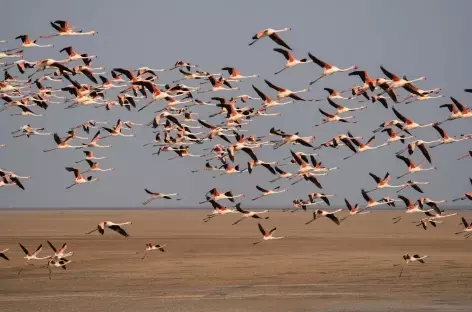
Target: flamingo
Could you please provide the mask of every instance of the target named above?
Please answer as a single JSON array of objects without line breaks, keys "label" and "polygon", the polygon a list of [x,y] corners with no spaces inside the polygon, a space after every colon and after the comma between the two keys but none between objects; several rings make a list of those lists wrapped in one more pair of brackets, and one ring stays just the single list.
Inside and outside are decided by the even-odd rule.
[{"label": "flamingo", "polygon": [[39,45],[35,42],[38,40],[30,40],[29,36],[26,34],[22,35],[20,35],[15,38],[15,39],[19,39],[22,41],[21,48],[30,48],[35,47],[44,48],[49,47],[53,47],[55,46],[51,44],[45,45]]},{"label": "flamingo", "polygon": [[58,260],[52,259],[54,260],[49,260],[47,264],[47,268],[49,269],[49,277],[50,281],[51,279],[52,272],[51,267],[60,267],[65,270],[66,270],[66,265],[70,264],[73,261],[63,258],[59,258]]},{"label": "flamingo", "polygon": [[468,150],[470,151],[466,154],[458,158],[457,160],[461,160],[468,157],[472,157],[472,150]]},{"label": "flamingo", "polygon": [[8,261],[10,260],[6,255],[5,253],[10,250],[9,249],[8,247],[7,249],[5,249],[1,251],[0,252],[0,257]]},{"label": "flamingo", "polygon": [[370,197],[364,189],[361,189],[361,193],[364,199],[367,203],[367,204],[363,210],[376,206],[382,205],[385,204],[390,204],[394,202],[393,200],[386,200],[380,199],[382,200],[375,201]]},{"label": "flamingo", "polygon": [[464,224],[464,229],[462,231],[454,233],[457,235],[458,234],[465,233],[464,237],[467,239],[472,235],[472,225],[469,223],[467,221],[463,216],[461,219],[462,221],[463,226]]},{"label": "flamingo", "polygon": [[440,141],[441,140],[427,141],[419,140],[417,140],[409,142],[406,148],[396,153],[398,155],[402,154],[405,150],[408,150],[408,155],[412,155],[416,147],[418,147],[418,148],[429,163],[431,163],[431,158],[427,149],[426,144],[430,144],[435,143]]},{"label": "flamingo", "polygon": [[50,25],[59,33],[42,36],[39,37],[42,38],[50,38],[58,36],[77,36],[94,35],[98,33],[97,31],[93,30],[85,32],[81,30],[79,31],[75,31],[73,26],[72,28],[67,21],[61,20],[57,20],[53,22],[50,22]]},{"label": "flamingo", "polygon": [[350,216],[356,215],[367,214],[372,212],[370,211],[363,211],[366,209],[360,209],[359,205],[356,203],[353,207],[350,202],[345,198],[344,200],[347,207],[349,211],[349,214],[345,217],[340,220],[340,222],[341,222]]},{"label": "flamingo", "polygon": [[61,139],[57,133],[55,133],[53,134],[54,140],[57,144],[57,146],[55,148],[51,149],[43,150],[43,152],[48,152],[60,149],[73,148],[77,148],[80,146],[73,146],[69,145],[68,140],[69,142],[72,138],[69,134],[65,139]]},{"label": "flamingo", "polygon": [[[456,198],[451,201],[455,202],[460,200],[464,200],[467,199],[472,200],[472,192],[468,192],[466,193],[461,197],[457,198]],[[470,183],[472,184],[472,178],[469,178]]]},{"label": "flamingo", "polygon": [[[173,199],[170,197],[174,196],[178,196],[180,194],[176,193],[168,194],[153,192],[149,190],[147,188],[143,190],[147,193],[152,196],[147,200],[142,203],[142,205],[146,205],[152,201],[156,199],[162,199],[160,198],[169,199]],[[182,200],[179,198],[175,199],[178,200]]]},{"label": "flamingo", "polygon": [[275,182],[283,178],[289,178],[293,176],[293,174],[288,172],[286,172],[280,169],[279,167],[275,166],[274,165],[274,169],[278,174],[279,172],[279,177],[278,177],[274,179],[269,181],[271,183]]},{"label": "flamingo", "polygon": [[320,109],[318,109],[321,114],[327,117],[322,119],[322,123],[320,124],[316,124],[315,127],[318,127],[323,125],[327,123],[337,122],[350,123],[358,123],[355,121],[348,121],[348,119],[351,119],[356,117],[354,116],[344,117],[340,117],[337,113],[335,114],[326,113],[326,112],[319,108]]},{"label": "flamingo", "polygon": [[275,187],[274,189],[270,190],[265,189],[257,185],[256,184],[256,189],[263,193],[261,195],[257,197],[252,199],[254,201],[258,199],[263,197],[280,193],[282,193],[288,190],[288,188],[286,189],[279,190],[280,188],[280,186]]},{"label": "flamingo", "polygon": [[441,145],[449,144],[466,140],[472,139],[472,135],[462,135],[462,136],[458,138],[452,137],[449,136],[444,129],[440,128],[438,124],[437,123],[433,125],[433,128],[440,134],[441,138],[440,142],[437,144],[431,146],[431,148],[434,148]]},{"label": "flamingo", "polygon": [[168,245],[158,245],[160,244],[154,245],[152,244],[150,240],[146,245],[146,247],[144,252],[144,256],[142,258],[143,261],[147,255],[147,253],[154,250],[158,250],[162,252],[165,252],[164,246],[165,247]]},{"label": "flamingo", "polygon": [[422,94],[418,92],[416,88],[410,88],[412,87],[411,83],[417,81],[426,80],[426,77],[423,76],[413,80],[407,80],[405,76],[402,78],[399,77],[385,69],[383,66],[379,66],[384,74],[390,79],[391,79],[390,87],[389,88],[393,90],[393,89],[402,87],[406,89],[408,91],[412,93],[414,93],[418,95]]},{"label": "flamingo", "polygon": [[386,128],[395,126],[401,130],[411,135],[411,133],[407,130],[404,129],[404,124],[402,121],[396,120],[389,120],[391,121],[386,121],[379,125],[379,127],[372,131],[375,133],[382,130]]},{"label": "flamingo", "polygon": [[173,69],[185,67],[186,68],[190,71],[192,67],[193,68],[198,67],[198,65],[192,64],[188,62],[182,60],[178,60],[174,65],[175,66],[171,68],[168,70],[173,70]]},{"label": "flamingo", "polygon": [[[87,147],[93,148],[94,147],[101,148],[105,148],[112,147],[112,145],[99,145],[98,142],[100,138],[100,130],[97,131],[97,132],[89,143],[82,143],[82,146],[77,147],[77,149],[79,149]],[[100,158],[98,159],[102,159],[104,158]]]},{"label": "flamingo", "polygon": [[234,203],[234,199],[237,198],[241,197],[245,197],[245,195],[243,194],[233,195],[232,191],[227,191],[223,193],[218,192],[216,188],[213,188],[205,194],[205,195],[206,200],[198,203],[202,204],[211,200],[216,201],[224,199],[228,199],[230,201]]},{"label": "flamingo", "polygon": [[353,108],[348,108],[341,105],[337,104],[334,102],[328,97],[327,99],[329,104],[334,107],[337,111],[337,115],[348,112],[349,112],[366,109],[365,108],[368,106],[364,106]]},{"label": "flamingo", "polygon": [[[323,88],[323,90],[327,91],[329,94],[327,98],[331,99],[332,100],[336,99],[345,100],[349,100],[353,98],[351,97],[344,97],[340,94],[347,92],[348,91],[337,91],[331,88]],[[323,98],[315,100],[315,102],[317,102],[325,100],[325,98]]]},{"label": "flamingo", "polygon": [[[214,210],[213,210],[212,214],[207,215],[203,220],[206,223],[210,221],[213,218],[220,215],[224,215],[232,213],[237,213],[239,212],[235,209],[227,208],[213,200],[209,200],[210,204],[212,205]],[[237,207],[241,204],[239,203],[234,207]]]},{"label": "flamingo", "polygon": [[106,156],[102,157],[95,157],[92,151],[83,151],[85,158],[81,160],[75,162],[75,163],[79,163],[84,161],[87,160],[99,160],[108,158]]},{"label": "flamingo", "polygon": [[411,136],[397,135],[393,128],[386,128],[382,130],[381,131],[381,132],[385,132],[387,133],[389,137],[387,141],[385,142],[389,145],[392,143],[399,141],[404,144],[406,139],[414,138],[414,136],[410,135]]},{"label": "flamingo", "polygon": [[300,137],[297,133],[293,134],[285,133],[285,132],[281,130],[277,130],[273,127],[272,127],[269,132],[270,134],[275,135],[282,137],[282,140],[273,142],[271,143],[277,143],[274,145],[274,149],[277,149],[286,144],[293,144],[297,143],[308,147],[315,148],[309,143],[316,138],[314,137],[316,136]]},{"label": "flamingo", "polygon": [[[34,266],[34,264],[33,263],[29,263],[30,260],[40,260],[52,258],[50,257],[52,256],[38,257],[39,254],[42,250],[42,245],[41,243],[35,251],[36,252],[30,253],[20,242],[19,245],[25,254],[24,260],[25,258],[26,260],[26,261],[25,265],[29,265]],[[23,271],[23,267],[18,273],[18,275]]]},{"label": "flamingo", "polygon": [[304,224],[307,225],[311,223],[317,219],[319,217],[325,217],[333,221],[335,224],[340,225],[340,221],[339,220],[335,215],[335,213],[342,211],[342,209],[338,209],[330,212],[323,210],[317,209],[317,210],[313,212],[313,218],[309,221]]},{"label": "flamingo", "polygon": [[16,106],[20,108],[21,108],[22,112],[20,113],[15,114],[11,114],[11,116],[32,116],[39,117],[44,115],[42,114],[37,114],[32,111],[26,106],[22,104],[20,104]]},{"label": "flamingo", "polygon": [[292,30],[290,29],[292,28],[285,28],[277,30],[270,28],[269,28],[261,30],[252,37],[253,41],[249,44],[249,46],[253,45],[255,42],[264,37],[268,37],[274,41],[276,43],[290,50],[292,50],[281,38],[277,33],[283,32]]},{"label": "flamingo", "polygon": [[230,75],[227,80],[228,81],[233,81],[237,82],[241,79],[253,78],[257,78],[260,76],[258,75],[251,75],[245,76],[241,75],[240,71],[237,69],[233,67],[223,67],[222,70],[227,71],[228,71],[229,75]]},{"label": "flamingo", "polygon": [[10,53],[0,52],[0,59],[7,58],[23,58],[23,54],[21,53],[24,51],[19,51],[16,53]]},{"label": "flamingo", "polygon": [[123,134],[121,131],[122,123],[120,119],[117,122],[116,126],[112,129],[107,127],[102,127],[102,129],[106,130],[109,134],[108,136],[102,137],[105,138],[110,136],[114,137],[115,136],[130,137],[134,137],[137,135],[133,134]]},{"label": "flamingo", "polygon": [[258,227],[263,236],[261,240],[253,243],[253,245],[256,245],[262,242],[262,241],[273,240],[283,239],[285,237],[280,237],[272,236],[275,234],[276,228],[277,227],[275,227],[268,232],[265,231],[265,230],[260,223],[258,223]]},{"label": "flamingo", "polygon": [[239,87],[232,87],[230,83],[222,77],[218,78],[220,79],[216,79],[211,74],[208,78],[212,86],[212,88],[208,90],[200,91],[198,93],[214,92],[219,91],[226,91],[239,90]]},{"label": "flamingo", "polygon": [[273,100],[264,93],[262,92],[257,88],[253,85],[252,86],[255,91],[260,97],[264,102],[262,109],[266,110],[265,109],[276,106],[281,106],[293,103],[293,101],[281,102],[276,101],[278,100]]},{"label": "flamingo", "polygon": [[373,142],[375,138],[375,135],[373,136],[364,144],[357,139],[355,139],[348,131],[350,141],[355,144],[358,148],[357,152],[355,148],[350,148],[353,146],[346,145],[355,153],[351,155],[344,158],[345,159],[347,159],[355,155],[368,150],[374,150],[382,147],[388,145],[388,143],[384,143],[374,147],[369,146],[373,143]]},{"label": "flamingo", "polygon": [[38,131],[42,131],[46,128],[33,128],[29,125],[24,125],[19,129],[12,132],[12,134],[15,134],[21,131],[24,133],[17,135],[12,136],[15,138],[16,138],[24,136],[27,136],[28,138],[33,135],[52,135],[49,133],[43,133]]},{"label": "flamingo", "polygon": [[123,229],[123,227],[121,226],[133,224],[129,221],[120,223],[116,223],[109,221],[103,221],[98,224],[96,228],[84,234],[90,234],[96,231],[103,235],[105,231],[105,227],[113,230],[121,235],[128,238],[129,234]]},{"label": "flamingo", "polygon": [[374,103],[377,101],[380,102],[383,106],[384,108],[388,109],[387,98],[381,95],[376,95],[378,96],[371,96],[371,100],[373,104]]},{"label": "flamingo", "polygon": [[[413,204],[411,200],[401,195],[398,195],[398,198],[402,200],[405,204],[407,208],[408,209],[404,212],[407,213],[415,213],[420,212],[422,213],[427,212],[435,210],[433,209],[424,210],[421,208],[421,204],[419,200],[418,200]],[[394,222],[394,224],[398,223],[402,218],[402,216],[398,216],[393,218]]]},{"label": "flamingo", "polygon": [[138,108],[138,112],[142,110],[150,105],[155,101],[173,97],[172,95],[165,91],[162,91],[157,88],[156,85],[149,81],[133,81],[132,84],[134,86],[142,86],[149,90],[150,93],[151,91],[152,96],[152,100],[139,109]]},{"label": "flamingo", "polygon": [[69,172],[74,172],[75,178],[74,183],[66,188],[67,189],[69,189],[75,185],[80,184],[89,183],[97,181],[99,181],[99,179],[97,178],[92,178],[92,176],[85,178],[81,176],[79,169],[71,167],[65,167],[65,169]]},{"label": "flamingo", "polygon": [[321,76],[315,80],[309,83],[312,85],[322,78],[327,76],[332,75],[338,72],[344,72],[357,69],[357,66],[355,65],[342,69],[339,68],[335,66],[329,64],[317,58],[310,53],[308,53],[308,54],[312,61],[322,68],[323,68],[323,72]]},{"label": "flamingo", "polygon": [[366,70],[356,70],[348,74],[350,76],[359,76],[363,82],[365,84],[362,86],[362,90],[366,90],[370,89],[370,91],[374,91],[377,85],[376,86],[377,80],[377,78],[371,78]]},{"label": "flamingo", "polygon": [[294,58],[290,52],[286,50],[279,48],[272,49],[276,52],[280,53],[284,56],[287,61],[285,65],[282,69],[275,73],[275,75],[276,75],[285,70],[292,67],[297,66],[295,65],[302,64],[310,63],[313,62],[305,58],[299,60]]},{"label": "flamingo", "polygon": [[82,173],[93,172],[104,172],[116,170],[114,168],[110,168],[104,169],[99,168],[98,163],[99,162],[95,162],[89,159],[84,160],[86,161],[90,168],[91,169],[82,172]]},{"label": "flamingo", "polygon": [[437,167],[421,168],[422,162],[417,165],[414,164],[412,160],[406,157],[400,155],[396,155],[397,158],[405,162],[405,163],[408,167],[408,171],[404,174],[396,178],[398,179],[403,177],[409,174],[421,171],[437,170]]},{"label": "flamingo", "polygon": [[65,252],[67,248],[67,243],[64,243],[60,249],[58,249],[48,240],[47,242],[51,248],[54,252],[53,258],[58,259],[65,258],[73,255],[74,253],[75,252],[71,252],[65,253]]},{"label": "flamingo", "polygon": [[73,46],[67,46],[60,50],[59,53],[61,53],[65,51],[67,53],[69,57],[67,60],[68,61],[72,61],[84,59],[90,59],[98,57],[95,55],[82,54],[76,53],[72,47]]},{"label": "flamingo", "polygon": [[269,81],[265,79],[265,83],[271,88],[277,91],[277,95],[276,99],[280,99],[284,98],[289,97],[295,100],[304,101],[313,101],[311,100],[306,100],[298,96],[297,93],[309,92],[310,91],[309,87],[298,91],[294,91],[274,85],[274,84]]},{"label": "flamingo", "polygon": [[269,212],[268,210],[265,210],[258,212],[243,210],[240,206],[236,206],[236,210],[242,214],[243,216],[243,217],[234,222],[232,225],[236,225],[237,224],[246,218],[263,219],[269,219],[269,217],[261,217],[260,214],[263,214]]},{"label": "flamingo", "polygon": [[311,193],[309,194],[308,195],[309,199],[311,203],[315,202],[315,199],[320,199],[324,201],[328,206],[330,205],[329,198],[329,197],[333,197],[337,195],[330,194],[318,193]]},{"label": "flamingo", "polygon": [[405,189],[406,188],[410,187],[417,191],[421,193],[423,193],[422,189],[417,185],[428,185],[432,183],[430,182],[421,182],[409,180],[404,184],[401,186],[403,187],[396,192],[398,193]]},{"label": "flamingo", "polygon": [[392,110],[397,117],[398,118],[403,122],[404,122],[404,124],[403,128],[407,130],[409,130],[419,128],[423,128],[431,126],[432,126],[436,123],[430,123],[421,125],[407,118],[400,113],[393,107],[392,106]]},{"label": "flamingo", "polygon": [[[429,256],[425,255],[426,256],[420,256],[417,254],[410,256],[408,253],[403,255],[403,261],[407,264],[410,262],[416,262],[416,261],[423,264],[425,263],[424,260],[425,259]],[[399,277],[401,277],[403,272],[404,268],[402,267]],[[397,266],[399,265],[395,265],[393,266]]]},{"label": "flamingo", "polygon": [[388,184],[388,183],[390,179],[390,174],[387,172],[383,179],[374,174],[369,172],[369,174],[375,181],[377,185],[375,185],[377,186],[373,189],[365,192],[368,193],[379,189],[388,188],[403,188],[404,186],[404,184],[400,185],[392,185]]}]

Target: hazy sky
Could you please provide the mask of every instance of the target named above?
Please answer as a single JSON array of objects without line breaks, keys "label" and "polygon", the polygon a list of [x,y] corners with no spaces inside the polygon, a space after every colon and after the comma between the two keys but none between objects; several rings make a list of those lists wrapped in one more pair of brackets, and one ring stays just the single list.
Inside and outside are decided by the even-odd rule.
[{"label": "hazy sky", "polygon": [[[472,49],[469,38],[472,4],[468,1],[277,1],[119,1],[5,1],[0,12],[0,40],[8,39],[10,43],[0,45],[0,49],[16,47],[15,36],[27,33],[34,39],[53,31],[48,21],[63,19],[85,31],[95,29],[100,33],[96,36],[44,39],[39,44],[53,43],[56,47],[48,49],[32,49],[25,51],[25,59],[32,61],[44,58],[62,59],[66,56],[58,53],[61,48],[72,45],[76,51],[100,56],[94,62],[94,66],[104,66],[108,71],[114,67],[135,68],[142,66],[169,68],[180,58],[197,64],[205,71],[218,72],[225,66],[236,66],[244,74],[259,74],[261,78],[246,80],[239,84],[241,91],[201,94],[199,98],[245,94],[255,95],[251,83],[271,95],[276,94],[264,84],[263,79],[294,90],[303,89],[322,72],[315,64],[302,65],[285,71],[276,77],[272,74],[283,67],[286,59],[272,50],[276,45],[266,37],[249,48],[252,35],[261,29],[291,27],[292,31],[281,35],[293,49],[295,58],[304,58],[308,52],[342,68],[354,64],[376,76],[381,74],[379,65],[383,65],[392,72],[414,78],[425,75],[428,79],[415,84],[422,89],[441,87],[446,98],[395,106],[404,114],[421,124],[445,119],[449,112],[438,105],[451,102],[447,97],[452,96],[470,106],[471,95],[462,90],[472,86],[469,62]],[[137,138],[110,138],[102,141],[114,145],[109,149],[95,150],[97,156],[109,156],[99,164],[104,168],[115,167],[116,171],[93,174],[102,180],[92,185],[81,185],[65,191],[74,176],[63,169],[82,158],[82,153],[74,150],[63,150],[43,154],[42,149],[55,147],[52,137],[37,136],[30,138],[12,139],[10,132],[27,123],[63,135],[71,127],[90,119],[115,121],[119,118],[144,123],[152,120],[154,111],[165,105],[162,101],[141,112],[115,108],[107,112],[103,108],[83,107],[65,111],[62,105],[51,105],[43,117],[9,117],[18,111],[14,107],[0,114],[0,144],[8,144],[7,148],[0,149],[0,167],[34,177],[24,183],[26,191],[15,188],[0,188],[0,207],[138,207],[147,197],[144,187],[161,192],[180,192],[183,201],[155,201],[153,205],[159,207],[194,207],[213,186],[247,195],[244,207],[278,207],[290,205],[292,200],[320,190],[307,183],[299,183],[287,193],[265,198],[254,203],[250,199],[258,194],[255,184],[268,188],[272,186],[268,181],[273,178],[264,168],[256,168],[252,175],[226,176],[213,179],[210,172],[191,174],[190,170],[204,166],[204,159],[180,159],[166,161],[175,154],[167,153],[152,157],[153,148],[141,146],[154,138],[151,129],[140,127],[133,131]],[[329,167],[337,166],[341,169],[320,178],[324,192],[338,195],[332,203],[341,204],[344,197],[364,205],[359,189],[376,186],[367,172],[383,175],[388,171],[392,176],[392,184],[399,184],[409,179],[394,179],[406,170],[404,163],[394,157],[394,153],[402,148],[399,142],[388,147],[356,156],[343,162],[342,157],[352,154],[348,149],[322,149],[317,159]],[[333,112],[327,101],[298,103],[273,110],[283,113],[281,117],[260,118],[247,128],[249,132],[264,136],[272,126],[303,135],[315,135],[317,144],[348,130],[367,139],[381,122],[395,118],[394,113],[378,104],[369,104],[368,109],[355,114],[358,124],[329,124],[319,128],[312,127],[322,119],[318,108]],[[440,170],[415,174],[409,178],[419,181],[433,181],[432,185],[424,187],[425,194],[433,199],[453,199],[472,189],[468,181],[471,160],[454,160],[470,149],[472,140],[432,149],[433,164]],[[360,79],[343,73],[320,80],[304,98],[326,98],[325,87],[344,90],[360,83]],[[443,124],[444,129],[453,136],[472,132],[471,120],[459,120]],[[274,161],[290,155],[287,146],[276,151],[265,147],[256,151],[259,158],[266,161]],[[431,128],[412,130],[417,137],[426,140],[438,139],[438,134]],[[178,71],[161,73],[161,82],[171,82],[180,77]],[[216,109],[197,108],[192,110],[204,119]],[[371,194],[376,198],[395,194],[394,190],[381,190]],[[237,154],[237,163],[246,168],[247,155]],[[386,141],[387,135],[383,133],[376,135],[375,146]],[[415,199],[420,194],[408,189],[404,194]],[[361,106],[355,101],[338,102],[350,107]],[[413,157],[416,163],[424,159],[417,151]],[[202,147],[191,147],[191,153],[199,154]],[[311,152],[305,148],[293,146],[293,150]],[[185,81],[189,85],[198,85],[199,81]],[[224,142],[216,138],[211,145]],[[283,180],[280,185],[284,188],[289,182]],[[62,84],[44,83],[54,87]],[[107,92],[108,99],[116,94]],[[400,99],[407,94],[402,89]],[[87,165],[82,163],[80,167],[84,171]],[[221,122],[215,118],[210,123]]]}]

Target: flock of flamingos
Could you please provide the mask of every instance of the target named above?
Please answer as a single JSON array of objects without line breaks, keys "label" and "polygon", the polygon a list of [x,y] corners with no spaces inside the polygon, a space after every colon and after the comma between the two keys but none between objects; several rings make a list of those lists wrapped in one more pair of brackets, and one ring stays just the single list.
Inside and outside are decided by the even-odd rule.
[{"label": "flock of flamingos", "polygon": [[[417,181],[412,178],[417,172],[434,170],[431,150],[436,147],[472,139],[472,134],[449,136],[443,128],[453,121],[472,117],[472,110],[454,98],[450,98],[452,103],[440,105],[450,113],[441,121],[420,125],[401,112],[402,105],[411,104],[421,106],[423,101],[442,97],[440,88],[423,90],[413,84],[427,78],[421,77],[412,80],[396,75],[382,66],[381,71],[385,77],[371,77],[367,71],[354,66],[340,68],[330,64],[309,53],[307,58],[296,59],[290,47],[279,34],[292,30],[288,28],[277,30],[267,28],[254,35],[250,46],[259,41],[273,41],[276,45],[273,51],[279,53],[286,61],[284,66],[274,74],[291,71],[293,67],[311,63],[314,70],[319,70],[319,77],[308,84],[313,85],[325,77],[346,72],[361,83],[350,90],[341,92],[325,87],[328,97],[316,100],[305,97],[310,88],[293,91],[264,80],[265,86],[272,94],[262,90],[261,84],[252,84],[252,95],[223,96],[236,93],[238,83],[258,77],[258,75],[242,75],[235,67],[222,67],[227,74],[203,72],[197,65],[180,60],[170,69],[154,69],[146,67],[136,69],[114,68],[109,77],[102,67],[93,67],[92,62],[97,56],[76,52],[71,45],[58,51],[67,54],[67,58],[61,60],[49,59],[30,61],[24,59],[24,52],[31,49],[52,48],[52,44],[40,44],[25,34],[15,38],[15,47],[0,53],[5,78],[0,83],[0,95],[4,102],[2,111],[9,111],[13,115],[40,117],[52,104],[63,103],[65,109],[92,106],[110,110],[116,107],[140,111],[160,105],[147,125],[119,120],[113,125],[94,120],[88,120],[64,133],[47,133],[45,128],[26,124],[12,131],[13,137],[53,136],[55,145],[43,152],[71,149],[82,150],[84,158],[64,170],[73,174],[73,182],[68,188],[100,180],[84,173],[100,174],[114,169],[101,167],[97,161],[107,157],[97,157],[94,152],[112,146],[100,143],[106,137],[133,137],[132,131],[135,127],[146,126],[154,130],[155,138],[148,144],[157,148],[154,154],[169,153],[175,158],[196,157],[207,160],[200,169],[192,169],[192,173],[210,171],[216,176],[252,174],[254,170],[266,170],[275,177],[266,185],[282,180],[290,181],[287,188],[255,186],[261,194],[252,201],[286,192],[300,182],[312,184],[317,191],[309,194],[307,199],[295,199],[289,211],[306,210],[310,206],[331,204],[329,198],[335,195],[321,192],[323,177],[338,169],[325,167],[315,156],[317,150],[333,148],[350,153],[345,159],[370,151],[394,145],[403,146],[395,157],[406,164],[406,171],[398,179],[406,177],[404,183],[390,184],[390,173],[369,173],[376,185],[373,189],[360,189],[366,203],[363,208],[344,199],[349,212],[341,220],[337,215],[342,209],[331,211],[316,209],[307,224],[324,217],[339,226],[346,218],[369,213],[371,207],[382,205],[395,206],[397,201],[406,204],[406,213],[415,213],[421,216],[417,224],[426,230],[429,225],[436,227],[446,218],[457,214],[446,214],[438,205],[446,201],[421,197],[416,201],[398,193],[408,189],[423,194],[423,188],[432,182]],[[261,118],[274,118],[281,115],[276,108],[298,102],[321,102],[319,111],[324,117],[317,127],[330,123],[355,123],[355,114],[361,114],[367,105],[351,108],[338,103],[354,101],[391,110],[397,119],[382,122],[379,128],[372,131],[385,133],[386,142],[373,147],[375,135],[366,140],[350,133],[340,134],[325,142],[314,144],[315,137],[286,132],[281,129],[271,128],[268,135],[261,136],[244,134],[245,126]],[[214,188],[205,194],[205,203],[212,204],[213,212],[205,217],[204,222],[208,222],[215,217],[231,214],[239,215],[234,225],[246,219],[257,219],[261,238],[253,244],[284,238],[275,234],[276,229],[261,225],[268,217],[267,211],[246,211],[235,200],[246,196]],[[74,252],[66,252],[67,244],[58,249],[48,241],[55,254],[39,258],[42,244],[33,253],[20,243],[27,265],[44,258],[51,279],[51,268],[66,268]],[[39,37],[45,39],[67,36],[96,36],[96,31],[75,30],[67,21],[58,20],[50,23],[55,33]],[[0,187],[17,186],[23,190],[26,178],[0,168]],[[287,149],[288,158],[271,162],[261,160],[256,154],[259,148]],[[119,223],[104,221],[87,234],[97,231],[103,235],[107,228],[123,236],[129,236],[124,227],[132,222]],[[160,78],[156,73],[177,70],[182,74],[182,79],[166,84],[159,84]],[[158,199],[180,200],[178,193],[167,194],[145,189],[149,197],[142,205]],[[437,132],[438,140],[424,141],[415,136],[415,129],[428,127]],[[375,190],[393,187],[398,195],[391,197],[375,198]],[[195,110],[204,106],[214,111],[206,119],[198,118]],[[424,263],[425,256],[404,254],[403,259],[406,263],[413,261]],[[467,239],[472,233],[472,226],[462,217],[462,232]],[[147,243],[143,260],[149,251],[157,250],[163,252],[165,246]],[[472,200],[472,192],[468,192],[453,200]],[[184,85],[180,82],[198,80],[197,87]],[[116,98],[107,97],[107,92],[115,89],[119,92]],[[240,168],[235,159],[246,160],[247,166]],[[8,260],[8,248],[0,252],[1,257]],[[419,163],[412,160],[413,154],[426,160]],[[235,207],[227,207],[220,203],[226,199]],[[457,159],[472,157],[472,150]],[[83,161],[87,164],[86,171],[79,168]],[[194,150],[203,145],[198,155]],[[392,221],[398,222],[403,218],[399,216]],[[300,147],[306,151],[294,151]]]}]

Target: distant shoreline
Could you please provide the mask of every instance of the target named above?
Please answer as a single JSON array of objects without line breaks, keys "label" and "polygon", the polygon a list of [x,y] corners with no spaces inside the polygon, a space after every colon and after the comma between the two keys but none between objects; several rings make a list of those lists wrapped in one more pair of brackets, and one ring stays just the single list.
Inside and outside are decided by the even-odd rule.
[{"label": "distant shoreline", "polygon": [[[37,207],[39,208],[28,207],[18,208],[9,207],[11,208],[0,208],[0,212],[25,211],[32,211],[36,212],[47,211],[58,211],[62,212],[73,211],[144,211],[164,211],[162,212],[177,211],[181,212],[190,211],[200,211],[204,210],[206,211],[211,210],[211,207],[177,207],[173,208],[157,207],[94,207],[96,208],[86,207],[50,208]],[[449,207],[445,206],[441,206],[441,209],[452,211],[464,211],[471,210],[471,207],[467,206]],[[407,209],[405,207],[385,208],[377,207],[379,208],[368,209],[374,211],[403,211]],[[277,211],[287,208],[288,207],[259,207],[250,209],[255,210],[262,210],[267,209]],[[334,210],[340,208],[336,206],[330,206],[319,208],[326,210]],[[339,207],[343,209],[347,211],[347,207]],[[306,209],[310,211],[314,209]]]}]

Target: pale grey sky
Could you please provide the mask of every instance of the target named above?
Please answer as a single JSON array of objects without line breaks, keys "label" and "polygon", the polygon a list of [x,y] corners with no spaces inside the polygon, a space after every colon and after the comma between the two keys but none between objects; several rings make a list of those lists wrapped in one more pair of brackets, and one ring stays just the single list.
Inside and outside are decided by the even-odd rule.
[{"label": "pale grey sky", "polygon": [[[134,68],[144,66],[169,69],[178,58],[198,64],[204,70],[218,73],[223,66],[236,66],[244,74],[259,74],[261,78],[244,81],[239,84],[241,91],[219,94],[227,97],[244,93],[254,95],[251,83],[271,95],[275,94],[264,84],[263,79],[294,90],[303,89],[322,72],[314,63],[287,70],[279,75],[272,75],[286,63],[282,56],[272,50],[276,45],[266,38],[249,47],[252,36],[261,29],[291,27],[292,31],[281,34],[299,59],[307,56],[308,52],[341,68],[354,64],[376,76],[381,74],[379,65],[383,65],[392,72],[412,78],[425,75],[428,79],[416,84],[423,89],[442,87],[444,96],[453,96],[468,105],[472,96],[462,90],[472,86],[469,61],[472,50],[469,38],[471,2],[467,1],[295,1],[117,1],[5,1],[0,12],[0,40],[10,40],[1,49],[15,47],[14,37],[26,33],[35,38],[52,32],[49,21],[63,19],[83,30],[95,29],[100,33],[95,36],[46,39],[39,43],[53,43],[56,47],[48,49],[33,49],[25,51],[25,59],[32,61],[44,58],[64,59],[57,51],[71,44],[77,52],[99,55],[93,65],[106,67],[107,71],[115,67]],[[154,137],[149,128],[136,128],[137,138],[110,138],[105,140],[114,147],[96,151],[97,156],[109,156],[99,164],[104,168],[115,167],[116,171],[94,175],[102,178],[98,184],[77,186],[66,191],[65,187],[72,182],[73,175],[63,169],[82,157],[82,152],[70,150],[43,153],[42,149],[54,147],[53,137],[11,138],[10,132],[27,123],[63,135],[71,127],[89,119],[115,121],[119,118],[143,123],[152,120],[153,112],[165,104],[160,102],[139,113],[116,108],[109,112],[91,107],[66,110],[60,105],[52,105],[45,113],[45,117],[10,117],[11,109],[0,114],[0,144],[8,144],[7,148],[0,149],[0,167],[34,178],[24,182],[26,192],[16,188],[0,188],[1,207],[137,207],[148,196],[143,192],[144,187],[161,192],[181,192],[183,201],[154,201],[156,207],[195,207],[206,191],[215,187],[248,195],[243,206],[274,207],[289,206],[292,200],[318,190],[307,183],[300,183],[285,194],[266,198],[254,203],[249,199],[257,195],[256,184],[269,188],[271,176],[265,169],[257,168],[252,175],[228,176],[215,179],[207,172],[190,174],[190,170],[204,165],[203,159],[180,159],[169,161],[170,153],[151,157],[152,149],[141,147]],[[331,202],[341,204],[344,197],[364,205],[359,189],[375,186],[367,172],[383,175],[388,171],[395,177],[405,172],[406,166],[393,155],[403,146],[395,144],[389,147],[357,156],[345,161],[340,160],[351,153],[347,150],[322,149],[317,158],[328,166],[339,166],[340,170],[320,178],[324,192],[339,195]],[[316,144],[348,130],[367,139],[380,122],[394,118],[393,112],[375,104],[356,114],[358,124],[329,124],[319,128],[312,127],[322,119],[317,108],[332,111],[327,101],[299,103],[274,110],[282,113],[282,117],[257,119],[248,129],[258,135],[267,134],[271,126],[303,135],[316,135]],[[432,180],[433,185],[423,187],[426,195],[434,199],[452,199],[470,190],[470,158],[457,163],[455,159],[468,151],[472,145],[470,141],[436,148],[432,152],[433,163],[440,170],[412,175],[416,181]],[[420,124],[445,119],[450,112],[438,106],[451,101],[446,98],[416,103],[408,106],[396,105],[397,109]],[[361,82],[358,78],[342,73],[319,81],[305,97],[316,98],[326,97],[325,87],[345,90]],[[444,124],[444,129],[451,135],[471,133],[470,120],[460,120]],[[279,149],[264,148],[256,152],[261,160],[273,161],[289,155],[288,147]],[[413,131],[418,138],[429,140],[439,138],[435,130],[428,128]],[[178,72],[161,73],[161,82],[170,82],[180,77]],[[198,108],[193,110],[204,119],[215,109]],[[376,198],[387,195],[396,195],[394,191],[382,190],[372,194]],[[386,134],[377,134],[374,146],[387,140]],[[246,155],[237,155],[238,162],[245,168]],[[409,190],[404,194],[416,199],[420,194]],[[340,103],[352,107],[359,105],[354,101]],[[414,161],[423,161],[422,155],[414,154]],[[218,94],[204,94],[197,97],[205,99]],[[201,147],[192,148],[191,152],[200,153]],[[309,152],[306,148],[293,147],[297,150]],[[407,181],[393,179],[392,184]]]}]

